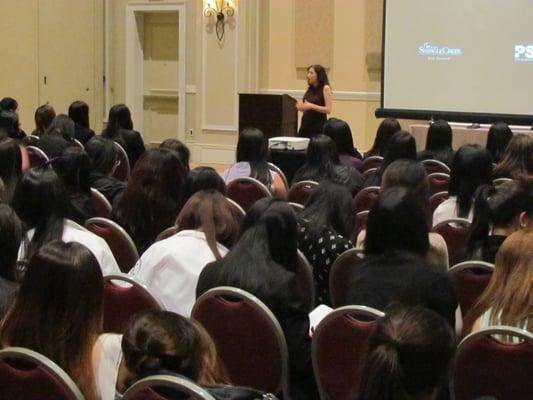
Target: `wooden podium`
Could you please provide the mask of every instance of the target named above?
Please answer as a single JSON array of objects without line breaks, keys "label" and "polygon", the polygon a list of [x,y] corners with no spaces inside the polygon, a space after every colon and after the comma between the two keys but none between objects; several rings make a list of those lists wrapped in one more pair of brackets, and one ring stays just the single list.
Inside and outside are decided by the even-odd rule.
[{"label": "wooden podium", "polygon": [[278,136],[296,136],[297,132],[297,123],[298,116],[296,108],[296,100],[287,94],[280,95],[268,94],[249,94],[241,93],[239,96],[239,132],[248,127],[254,127],[259,129],[264,133],[267,138]]}]

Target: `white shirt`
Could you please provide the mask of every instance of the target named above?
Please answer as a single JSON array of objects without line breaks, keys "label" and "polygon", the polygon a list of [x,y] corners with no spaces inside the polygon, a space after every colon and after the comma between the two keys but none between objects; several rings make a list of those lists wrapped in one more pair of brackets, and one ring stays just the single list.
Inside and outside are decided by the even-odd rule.
[{"label": "white shirt", "polygon": [[[167,310],[189,317],[196,298],[196,288],[199,276],[206,264],[215,261],[215,257],[208,245],[204,233],[200,231],[190,230],[184,230],[166,239],[155,243],[146,250],[132,270],[129,273],[146,285],[150,290],[163,304]],[[216,244],[222,257],[229,251],[224,246]]]},{"label": "white shirt", "polygon": [[[74,222],[68,219],[64,220],[63,232],[61,240],[66,243],[71,242],[77,242],[87,247],[96,258],[104,275],[119,273],[121,272],[119,267],[106,241],[100,237],[96,235]],[[25,258],[25,247],[23,242],[19,249],[19,254],[18,259],[20,260]],[[27,234],[27,241],[32,239],[35,229],[30,229]]]},{"label": "white shirt", "polygon": [[122,357],[122,351],[121,347],[122,335],[114,334],[103,334],[99,336],[93,350],[93,366],[96,383],[96,387],[99,394],[99,399],[104,400],[115,400],[118,371]]},{"label": "white shirt", "polygon": [[[435,210],[433,216],[433,226],[435,226],[441,222],[450,219],[458,217],[458,213],[459,209],[457,200],[457,196],[452,196],[440,204]],[[467,219],[472,223],[473,215],[473,204],[469,212]]]}]

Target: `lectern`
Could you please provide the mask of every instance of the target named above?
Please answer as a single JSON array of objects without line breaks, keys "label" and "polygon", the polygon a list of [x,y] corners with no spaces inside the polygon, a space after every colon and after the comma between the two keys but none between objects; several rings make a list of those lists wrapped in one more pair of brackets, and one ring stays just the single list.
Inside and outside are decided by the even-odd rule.
[{"label": "lectern", "polygon": [[254,127],[259,129],[264,133],[267,138],[278,136],[295,136],[297,133],[297,120],[298,116],[296,108],[296,100],[287,94],[280,95],[270,94],[249,94],[241,93],[239,96],[239,133],[246,127]]}]

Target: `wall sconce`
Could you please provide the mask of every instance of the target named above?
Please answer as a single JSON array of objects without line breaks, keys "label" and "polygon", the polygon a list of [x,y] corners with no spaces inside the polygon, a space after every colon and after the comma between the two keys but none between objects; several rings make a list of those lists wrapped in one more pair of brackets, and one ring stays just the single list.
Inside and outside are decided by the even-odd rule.
[{"label": "wall sconce", "polygon": [[225,27],[224,26],[224,21],[226,16],[229,17],[233,16],[235,10],[231,0],[209,0],[207,4],[203,11],[204,16],[210,18],[208,17],[216,16],[216,33],[217,37],[220,42],[223,40]]}]

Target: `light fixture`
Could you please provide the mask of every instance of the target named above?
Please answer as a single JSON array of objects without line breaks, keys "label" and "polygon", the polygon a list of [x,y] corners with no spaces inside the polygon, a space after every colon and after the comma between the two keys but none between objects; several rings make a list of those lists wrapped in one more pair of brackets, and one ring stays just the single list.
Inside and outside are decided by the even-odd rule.
[{"label": "light fixture", "polygon": [[232,4],[231,0],[209,0],[207,4],[203,11],[204,16],[210,18],[208,17],[216,16],[216,33],[217,37],[220,42],[224,39],[224,30],[225,29],[224,22],[226,16],[229,17],[233,16],[235,10]]}]

